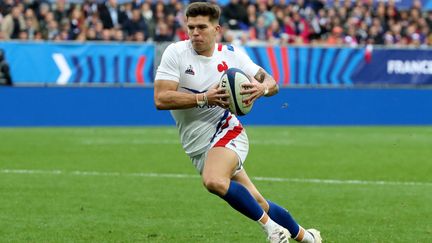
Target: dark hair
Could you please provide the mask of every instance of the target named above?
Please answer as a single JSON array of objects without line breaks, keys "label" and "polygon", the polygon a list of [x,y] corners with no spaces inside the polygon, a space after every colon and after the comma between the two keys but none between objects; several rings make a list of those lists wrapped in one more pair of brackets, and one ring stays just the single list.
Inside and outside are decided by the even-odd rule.
[{"label": "dark hair", "polygon": [[209,20],[212,22],[219,22],[219,20],[221,12],[220,7],[217,5],[206,2],[194,2],[189,5],[186,10],[186,17],[209,16]]}]

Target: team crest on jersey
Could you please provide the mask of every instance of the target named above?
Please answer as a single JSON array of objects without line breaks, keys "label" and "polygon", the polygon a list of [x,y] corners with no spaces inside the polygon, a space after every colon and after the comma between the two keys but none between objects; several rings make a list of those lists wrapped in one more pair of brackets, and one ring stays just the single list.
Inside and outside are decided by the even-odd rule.
[{"label": "team crest on jersey", "polygon": [[185,72],[186,74],[195,75],[195,73],[191,65],[189,65],[189,66],[186,70]]},{"label": "team crest on jersey", "polygon": [[228,70],[229,67],[228,66],[226,62],[224,61],[222,61],[222,64],[218,64],[217,68],[219,72],[223,72],[227,70]]}]

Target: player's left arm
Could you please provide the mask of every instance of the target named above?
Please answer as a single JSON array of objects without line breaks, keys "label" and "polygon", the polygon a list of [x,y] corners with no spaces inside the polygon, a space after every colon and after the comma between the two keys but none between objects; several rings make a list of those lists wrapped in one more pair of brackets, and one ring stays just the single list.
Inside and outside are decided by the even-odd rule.
[{"label": "player's left arm", "polygon": [[272,96],[278,93],[279,87],[274,78],[265,71],[264,69],[260,68],[253,78],[251,76],[251,83],[247,83],[243,84],[243,89],[241,94],[250,94],[250,96],[244,100],[245,104],[251,104],[257,99],[263,96]]}]

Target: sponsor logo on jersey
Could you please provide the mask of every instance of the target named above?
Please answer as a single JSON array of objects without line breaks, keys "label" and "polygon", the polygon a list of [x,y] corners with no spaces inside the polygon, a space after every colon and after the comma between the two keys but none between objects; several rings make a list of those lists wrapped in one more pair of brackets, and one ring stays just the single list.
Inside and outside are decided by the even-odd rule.
[{"label": "sponsor logo on jersey", "polygon": [[186,74],[195,75],[195,73],[192,66],[190,64],[189,66],[186,70],[185,72]]}]

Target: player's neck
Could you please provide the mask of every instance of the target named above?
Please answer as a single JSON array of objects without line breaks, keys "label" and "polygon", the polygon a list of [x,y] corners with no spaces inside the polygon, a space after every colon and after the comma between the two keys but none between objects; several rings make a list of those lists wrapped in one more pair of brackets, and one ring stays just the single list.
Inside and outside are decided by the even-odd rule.
[{"label": "player's neck", "polygon": [[210,49],[206,50],[200,52],[196,50],[194,51],[199,55],[203,55],[201,56],[209,57],[213,56],[213,55],[215,48],[215,44],[213,44]]}]

